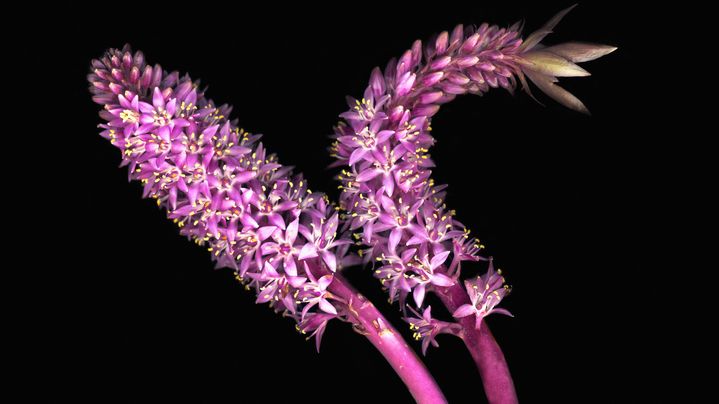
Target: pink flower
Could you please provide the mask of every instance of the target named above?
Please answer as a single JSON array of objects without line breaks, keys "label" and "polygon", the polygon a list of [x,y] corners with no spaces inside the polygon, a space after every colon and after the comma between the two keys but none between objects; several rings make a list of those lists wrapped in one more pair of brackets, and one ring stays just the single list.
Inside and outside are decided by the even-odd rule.
[{"label": "pink flower", "polygon": [[411,308],[410,311],[417,317],[409,317],[404,319],[410,324],[410,329],[414,331],[413,336],[416,340],[422,340],[421,347],[423,355],[426,355],[427,348],[431,344],[435,347],[439,346],[436,337],[440,334],[444,333],[457,335],[461,329],[460,324],[446,322],[432,318],[431,311],[431,306],[428,306],[421,315]]},{"label": "pink flower", "polygon": [[475,328],[479,330],[483,318],[493,313],[498,313],[514,317],[510,312],[505,309],[495,307],[506,295],[510,290],[509,286],[504,285],[504,279],[501,275],[501,271],[495,271],[492,261],[490,258],[488,271],[484,275],[465,281],[465,287],[470,298],[472,304],[465,304],[457,308],[453,313],[453,317],[458,318],[462,318],[472,315],[476,316]]}]

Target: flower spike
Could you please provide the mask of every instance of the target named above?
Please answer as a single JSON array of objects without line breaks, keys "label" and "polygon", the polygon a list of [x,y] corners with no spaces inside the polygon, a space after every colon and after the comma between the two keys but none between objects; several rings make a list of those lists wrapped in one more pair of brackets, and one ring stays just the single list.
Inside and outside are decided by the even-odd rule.
[{"label": "flower spike", "polygon": [[507,293],[492,266],[487,273],[468,282],[465,289],[459,282],[463,263],[488,260],[481,254],[483,246],[456,217],[456,212],[445,205],[446,186],[435,184],[430,174],[434,164],[429,153],[436,140],[432,135],[431,119],[443,105],[464,94],[483,94],[493,88],[504,88],[512,93],[519,81],[528,93],[527,77],[545,93],[570,109],[589,113],[583,103],[556,84],[557,77],[588,76],[588,72],[576,64],[611,53],[615,47],[574,42],[547,47],[540,43],[571,9],[571,7],[558,14],[537,31],[522,41],[519,23],[507,28],[486,24],[475,27],[456,26],[451,32],[445,31],[423,46],[418,40],[398,59],[392,59],[382,71],[378,67],[371,72],[369,84],[360,100],[351,99],[349,110],[340,115],[341,120],[335,128],[330,153],[337,161],[332,165],[344,167],[338,178],[341,184],[340,207],[346,212],[340,217],[344,229],[354,231],[365,263],[372,263],[375,275],[389,294],[390,301],[398,300],[404,312],[410,294],[418,309],[422,309],[427,291],[436,294],[461,326],[465,341],[485,379],[485,388],[491,402],[516,402],[512,380],[502,353],[482,319],[491,312],[509,313],[496,306]]},{"label": "flower spike", "polygon": [[[88,76],[94,101],[102,105],[102,135],[122,152],[122,165],[128,166],[130,179],[143,183],[143,196],[153,198],[187,237],[208,249],[218,268],[232,268],[237,278],[257,294],[256,303],[267,303],[275,310],[296,321],[298,330],[314,339],[318,351],[328,322],[336,318],[352,323],[389,361],[418,403],[447,403],[435,381],[415,354],[373,305],[355,291],[338,272],[357,261],[348,251],[350,241],[346,232],[338,228],[338,214],[324,195],[311,192],[302,176],[283,166],[259,142],[259,135],[248,134],[228,118],[231,108],[226,106],[217,107],[189,77],[163,71],[159,65],[148,66],[141,52],[132,53],[128,45],[121,50],[111,49],[100,59],[92,61],[92,71]],[[383,325],[380,329],[372,328],[374,323]]]}]

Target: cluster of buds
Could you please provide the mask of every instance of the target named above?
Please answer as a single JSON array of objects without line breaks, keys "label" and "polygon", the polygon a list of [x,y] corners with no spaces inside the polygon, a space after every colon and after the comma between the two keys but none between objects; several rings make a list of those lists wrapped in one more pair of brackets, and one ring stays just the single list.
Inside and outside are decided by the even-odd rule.
[{"label": "cluster of buds", "polygon": [[92,62],[92,71],[88,76],[94,101],[104,106],[100,114],[103,121],[101,134],[122,152],[122,165],[129,166],[129,178],[144,184],[144,197],[154,198],[180,228],[181,233],[209,250],[218,267],[231,267],[241,282],[257,293],[257,303],[269,303],[275,310],[295,319],[301,332],[316,336],[318,346],[328,320],[346,315],[346,302],[327,290],[337,270],[351,263],[355,257],[347,253],[351,240],[338,231],[338,213],[324,195],[312,192],[301,175],[293,175],[291,167],[284,167],[258,141],[261,136],[247,133],[227,118],[231,109],[227,105],[216,107],[190,77],[164,71],[159,65],[149,66],[141,52],[133,53],[127,46],[121,50],[112,49],[101,58]]},{"label": "cluster of buds", "polygon": [[[478,27],[457,26],[451,33],[444,31],[424,47],[419,40],[398,59],[391,60],[384,70],[374,68],[362,100],[349,98],[350,109],[339,116],[343,119],[336,127],[330,152],[337,160],[333,165],[345,167],[339,176],[341,193],[340,206],[345,212],[341,218],[346,229],[354,232],[365,262],[374,262],[376,276],[388,291],[391,301],[398,300],[404,311],[410,292],[417,308],[422,309],[427,290],[438,292],[458,282],[463,261],[490,261],[488,274],[465,282],[466,292],[472,303],[452,311],[455,319],[475,314],[477,330],[484,316],[493,312],[509,314],[506,310],[494,308],[507,293],[503,278],[495,273],[490,260],[480,254],[483,247],[478,240],[469,236],[470,231],[455,218],[455,212],[445,205],[446,186],[435,185],[431,177],[431,169],[434,165],[428,153],[435,140],[431,133],[431,119],[442,105],[462,94],[482,94],[492,88],[503,88],[513,93],[518,81],[529,91],[525,77],[529,77],[542,91],[568,107],[585,112],[586,108],[578,99],[554,84],[560,76],[583,76],[589,74],[574,63],[595,59],[616,49],[610,46],[571,43],[544,48],[539,43],[571,8],[558,14],[539,30],[522,41],[518,24],[505,28],[483,24]],[[428,322],[426,310],[422,318],[415,318],[412,323]],[[434,338],[434,332],[421,333],[422,338]]]}]

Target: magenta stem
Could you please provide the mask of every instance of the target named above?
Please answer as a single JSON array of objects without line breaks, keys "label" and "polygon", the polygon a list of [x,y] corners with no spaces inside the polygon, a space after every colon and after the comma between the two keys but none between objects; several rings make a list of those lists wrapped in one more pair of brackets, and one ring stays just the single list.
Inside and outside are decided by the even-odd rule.
[{"label": "magenta stem", "polygon": [[335,272],[333,281],[328,288],[333,294],[347,302],[350,314],[356,322],[358,329],[377,349],[389,363],[402,380],[417,403],[423,404],[446,403],[447,401],[436,382],[414,351],[407,344],[399,333],[382,315],[370,301],[355,290],[341,274]]},{"label": "magenta stem", "polygon": [[[461,336],[479,371],[488,401],[492,404],[516,404],[518,401],[513,381],[504,354],[494,338],[487,324],[484,320],[479,330],[475,329],[475,316],[468,316],[457,320],[464,327]],[[452,286],[445,288],[436,288],[435,292],[449,311],[454,312],[460,305],[470,303],[469,297],[459,281]]]},{"label": "magenta stem", "polygon": [[[457,320],[463,327],[462,337],[479,371],[487,398],[490,404],[514,404],[518,401],[512,378],[505,357],[485,321],[479,330],[475,329],[475,316],[468,316]],[[445,288],[437,287],[435,291],[451,314],[461,305],[471,303],[468,295],[460,282],[456,282],[453,286]],[[427,65],[417,73],[416,82],[422,82],[426,74],[431,71],[431,66]],[[416,98],[419,91],[424,87],[420,86],[407,95],[407,99]],[[409,104],[406,100],[401,99],[394,102],[398,105]]]}]

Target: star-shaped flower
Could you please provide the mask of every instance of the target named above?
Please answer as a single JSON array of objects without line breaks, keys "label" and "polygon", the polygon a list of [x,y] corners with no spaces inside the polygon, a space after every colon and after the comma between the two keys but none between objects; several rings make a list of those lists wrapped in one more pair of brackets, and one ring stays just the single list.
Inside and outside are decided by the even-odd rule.
[{"label": "star-shaped flower", "polygon": [[461,318],[472,315],[476,316],[475,328],[479,330],[483,318],[492,313],[498,313],[514,317],[510,312],[505,309],[495,307],[509,291],[509,287],[504,284],[504,279],[501,275],[501,271],[495,271],[493,265],[492,260],[490,260],[488,272],[482,276],[465,281],[465,286],[471,300],[471,304],[465,304],[457,308],[453,313],[453,317],[457,318]]}]

